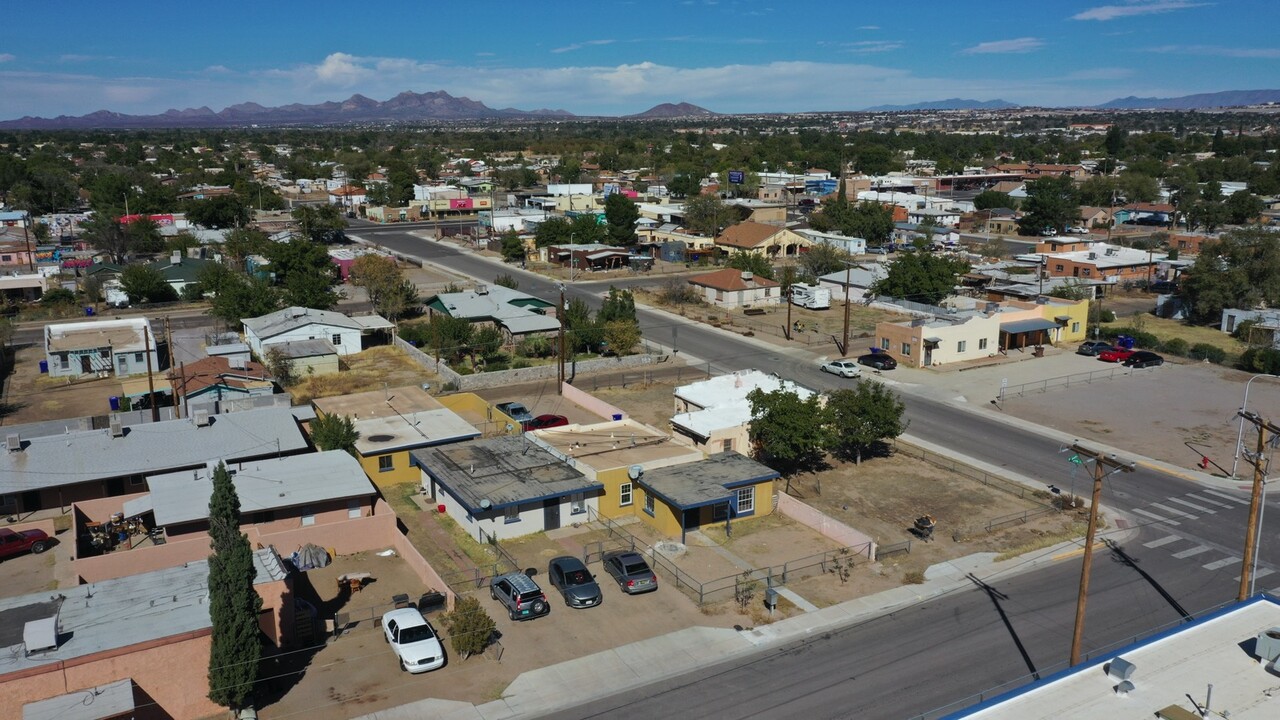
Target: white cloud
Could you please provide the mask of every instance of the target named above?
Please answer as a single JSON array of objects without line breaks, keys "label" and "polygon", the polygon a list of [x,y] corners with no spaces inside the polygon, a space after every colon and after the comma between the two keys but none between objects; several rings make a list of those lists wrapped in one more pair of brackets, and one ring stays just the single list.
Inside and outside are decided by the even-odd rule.
[{"label": "white cloud", "polygon": [[1180,54],[1204,56],[1214,56],[1234,58],[1245,58],[1268,59],[1280,58],[1280,48],[1260,48],[1230,47],[1206,45],[1168,45],[1148,48],[1148,52],[1167,54]]},{"label": "white cloud", "polygon": [[66,63],[74,63],[100,61],[114,59],[114,56],[80,54],[64,54],[59,57],[59,62]]},{"label": "white cloud", "polygon": [[872,25],[864,25],[857,28],[859,30],[871,31],[880,30],[880,26]]},{"label": "white cloud", "polygon": [[904,42],[895,40],[891,41],[861,41],[850,43],[845,46],[847,52],[858,53],[873,53],[886,52],[898,49],[904,46]]},{"label": "white cloud", "polygon": [[227,74],[232,73],[231,69],[223,65],[212,65],[207,67],[202,70],[203,73],[212,74]]},{"label": "white cloud", "polygon": [[962,54],[991,54],[1024,53],[1033,51],[1042,47],[1044,43],[1041,39],[1032,37],[1023,37],[1014,39],[986,42],[964,49]]},{"label": "white cloud", "polygon": [[345,53],[337,52],[326,57],[322,63],[314,68],[314,78],[324,84],[340,87],[350,87],[367,80],[372,76],[372,71],[362,64],[362,59]]},{"label": "white cloud", "polygon": [[16,59],[16,55],[9,53],[0,53],[0,63],[5,63],[10,62]]},{"label": "white cloud", "polygon": [[597,40],[591,40],[572,44],[550,50],[553,53],[563,53],[581,49],[590,46],[597,46],[613,44],[616,41],[612,39],[601,39]]},{"label": "white cloud", "polygon": [[1120,18],[1144,15],[1165,13],[1184,9],[1204,6],[1211,3],[1192,2],[1188,0],[1156,0],[1149,2],[1139,0],[1126,5],[1113,5],[1101,6],[1089,9],[1072,16],[1073,20],[1081,20],[1108,21]]}]

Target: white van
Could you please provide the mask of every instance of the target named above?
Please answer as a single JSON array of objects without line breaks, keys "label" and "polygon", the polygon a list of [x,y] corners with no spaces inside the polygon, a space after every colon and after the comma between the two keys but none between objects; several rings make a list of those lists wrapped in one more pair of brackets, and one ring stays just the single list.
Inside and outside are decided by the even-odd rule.
[{"label": "white van", "polygon": [[830,309],[831,289],[800,284],[795,284],[790,287],[791,295],[791,300],[796,306],[812,309]]}]

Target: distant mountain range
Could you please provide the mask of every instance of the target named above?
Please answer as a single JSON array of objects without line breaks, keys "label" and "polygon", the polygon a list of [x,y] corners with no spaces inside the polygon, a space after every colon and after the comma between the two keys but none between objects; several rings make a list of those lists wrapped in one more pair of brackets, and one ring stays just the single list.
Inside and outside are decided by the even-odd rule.
[{"label": "distant mountain range", "polygon": [[1141,98],[1132,96],[1115,99],[1097,106],[1098,109],[1166,109],[1187,110],[1205,108],[1234,107],[1271,103],[1280,103],[1280,90],[1236,90],[1211,93],[1196,94],[1170,98]]},{"label": "distant mountain range", "polygon": [[719,114],[698,106],[685,102],[681,102],[676,104],[664,103],[657,105],[642,113],[624,116],[628,119],[665,119],[699,117],[713,117]]},{"label": "distant mountain range", "polygon": [[981,101],[969,99],[952,98],[943,100],[917,103],[908,105],[883,105],[866,108],[865,112],[892,112],[932,110],[1005,109],[1021,107],[1017,104],[998,99],[987,101]]},{"label": "distant mountain range", "polygon": [[82,116],[59,116],[55,118],[24,117],[20,119],[0,122],[0,129],[101,129],[239,126],[255,124],[271,125],[290,124],[325,124],[378,121],[410,122],[432,120],[494,119],[528,117],[573,118],[572,114],[563,110],[522,110],[511,108],[496,110],[472,99],[454,97],[443,91],[420,93],[406,91],[386,101],[380,102],[358,94],[339,102],[331,101],[313,105],[293,104],[276,107],[267,107],[251,102],[232,105],[216,113],[208,107],[180,110],[172,109],[157,115],[129,115],[104,110]]}]

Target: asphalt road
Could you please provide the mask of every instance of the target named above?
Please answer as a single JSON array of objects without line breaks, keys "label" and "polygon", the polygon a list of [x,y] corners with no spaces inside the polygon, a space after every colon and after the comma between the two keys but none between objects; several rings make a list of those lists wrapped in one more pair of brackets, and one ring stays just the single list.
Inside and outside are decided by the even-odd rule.
[{"label": "asphalt road", "polygon": [[[908,717],[966,698],[1067,658],[1079,570],[1079,557],[993,583],[997,596],[975,588],[745,662],[662,683],[579,709],[567,717],[593,717],[635,701],[645,705],[645,713],[714,717]],[[1103,506],[1125,511],[1138,528],[1124,548],[1127,565],[1108,552],[1096,558],[1084,648],[1105,648],[1235,597],[1246,507],[1235,491],[1207,493],[1196,483],[1139,466],[1134,472],[1109,477],[1104,483]],[[908,391],[904,393],[911,434],[1021,475],[1087,494],[1088,470],[1073,466],[1062,451],[1064,442]],[[752,368],[779,373],[815,388],[837,387],[841,380],[819,372],[813,360],[797,349],[768,349],[701,325],[639,308],[638,315],[645,338],[706,361],[719,371]],[[424,240],[395,229],[352,233],[389,248],[477,278],[489,278],[498,270],[494,264],[452,245]],[[507,267],[520,278],[521,290],[553,301],[558,291],[554,282]],[[1270,575],[1280,570],[1275,551],[1280,545],[1280,535],[1273,530],[1263,538],[1261,572]],[[565,294],[596,304],[609,283],[569,283]],[[1258,590],[1273,588],[1280,576],[1262,577]]]}]

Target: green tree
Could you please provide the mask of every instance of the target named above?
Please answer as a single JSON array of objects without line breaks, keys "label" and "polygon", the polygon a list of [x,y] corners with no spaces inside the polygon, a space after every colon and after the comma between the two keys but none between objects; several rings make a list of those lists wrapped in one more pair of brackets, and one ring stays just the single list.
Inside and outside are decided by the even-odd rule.
[{"label": "green tree", "polygon": [[317,270],[309,270],[290,274],[284,285],[284,302],[288,305],[323,310],[328,310],[336,305],[339,297],[333,288],[333,277],[332,272]]},{"label": "green tree", "polygon": [[120,275],[121,288],[128,296],[131,303],[150,303],[175,301],[178,297],[177,293],[156,268],[150,265],[133,264],[126,267]]},{"label": "green tree", "polygon": [[325,205],[319,206],[303,205],[293,210],[292,216],[302,237],[315,243],[326,243],[333,242],[341,238],[344,230],[347,226],[347,221],[338,205]]},{"label": "green tree", "polygon": [[261,230],[246,228],[237,228],[228,232],[222,245],[222,251],[228,260],[242,269],[244,260],[250,256],[265,253],[270,244],[269,236]]},{"label": "green tree", "polygon": [[95,214],[88,220],[80,224],[81,235],[90,247],[108,254],[113,262],[119,264],[125,263],[128,255],[133,249],[133,239],[125,226],[104,214]]},{"label": "green tree", "polygon": [[597,313],[596,320],[601,324],[617,321],[638,322],[636,314],[634,296],[630,290],[621,289],[611,286],[608,295],[603,299],[601,307]]},{"label": "green tree", "polygon": [[641,331],[637,322],[630,320],[615,320],[600,323],[603,348],[608,352],[619,357],[629,354],[634,347],[641,340]]},{"label": "green tree", "polygon": [[452,611],[442,616],[441,620],[448,633],[453,652],[464,660],[473,655],[482,654],[491,641],[497,625],[483,607],[478,599],[473,596],[461,596],[457,600]]},{"label": "green tree", "polygon": [[444,314],[434,314],[426,326],[425,337],[427,344],[436,351],[437,357],[443,357],[449,361],[455,361],[463,356],[471,345],[474,329],[470,322],[465,319],[452,317]]},{"label": "green tree", "polygon": [[1047,228],[1062,232],[1079,219],[1079,204],[1074,183],[1070,177],[1062,176],[1040,177],[1028,183],[1026,187],[1027,197],[1023,204],[1024,216],[1017,221],[1022,235],[1038,235]]},{"label": "green tree", "polygon": [[336,414],[318,414],[315,419],[310,422],[310,430],[311,438],[315,445],[322,450],[343,450],[355,457],[356,454],[356,444],[361,434],[355,429],[352,417]]},{"label": "green tree", "polygon": [[503,332],[493,325],[484,325],[474,331],[467,348],[474,366],[477,356],[486,360],[498,354],[504,342]]},{"label": "green tree", "polygon": [[1108,130],[1103,140],[1102,146],[1109,156],[1114,157],[1119,157],[1124,149],[1127,136],[1127,131],[1116,125],[1112,125]]},{"label": "green tree", "polygon": [[968,271],[968,262],[943,256],[917,252],[902,254],[888,265],[886,277],[876,283],[871,290],[876,294],[905,299],[936,306],[943,299],[954,292],[957,276]]},{"label": "green tree", "polygon": [[1184,272],[1181,282],[1182,293],[1188,303],[1191,322],[1218,325],[1224,308],[1280,305],[1280,237],[1261,229],[1242,229],[1223,234],[1220,238],[1204,243],[1194,264]]},{"label": "green tree", "polygon": [[213,489],[209,503],[209,532],[213,553],[209,558],[208,592],[210,617],[212,626],[208,676],[209,699],[234,711],[250,706],[261,652],[258,617],[262,602],[254,587],[256,572],[248,539],[239,528],[240,503],[231,476],[221,461],[212,474]]},{"label": "green tree", "polygon": [[212,299],[207,313],[212,316],[221,320],[229,327],[240,328],[242,319],[262,316],[279,309],[281,302],[279,291],[266,280],[260,277],[231,274],[225,278],[222,286]]},{"label": "green tree", "polygon": [[777,471],[788,475],[799,471],[817,469],[822,465],[829,440],[828,412],[815,394],[803,399],[793,390],[781,389],[766,393],[757,388],[746,396],[753,412],[749,435],[759,459]]},{"label": "green tree", "polygon": [[526,256],[526,247],[519,235],[514,229],[506,230],[501,236],[500,241],[500,252],[505,262],[523,261]]},{"label": "green tree", "polygon": [[667,184],[667,188],[670,194],[677,198],[681,198],[694,197],[699,195],[701,191],[701,186],[700,181],[697,177],[687,174],[681,174],[673,177]]},{"label": "green tree", "polygon": [[1016,209],[1018,203],[1009,194],[992,190],[985,190],[974,197],[973,202],[975,209],[980,211],[984,210],[1001,208]]},{"label": "green tree", "polygon": [[417,294],[416,287],[405,279],[403,272],[394,258],[381,255],[368,254],[358,257],[352,264],[348,281],[353,285],[364,288],[376,311],[389,319],[394,320],[405,312],[409,305],[416,301]]},{"label": "green tree", "polygon": [[64,288],[58,287],[47,291],[41,296],[40,301],[43,306],[49,307],[61,305],[68,306],[75,304],[76,300],[75,293]]},{"label": "green tree", "polygon": [[847,219],[838,229],[846,236],[863,238],[873,246],[883,245],[889,240],[894,229],[893,210],[877,202],[865,201],[851,206]]},{"label": "green tree", "polygon": [[565,312],[565,323],[568,340],[573,352],[588,352],[598,348],[602,338],[601,329],[593,317],[590,309],[586,302],[579,298],[573,298],[569,302]]},{"label": "green tree", "polygon": [[860,464],[864,452],[883,442],[897,437],[905,431],[906,425],[903,419],[905,408],[898,395],[879,382],[859,381],[854,388],[834,390],[829,396],[827,404],[831,419],[831,450],[839,457],[854,459],[856,464]]},{"label": "green tree", "polygon": [[684,203],[684,223],[685,227],[701,235],[712,237],[718,235],[721,229],[732,223],[736,218],[736,214],[717,195],[699,195],[688,200]]},{"label": "green tree", "polygon": [[237,195],[233,193],[190,202],[185,211],[186,219],[205,228],[240,228],[249,224],[251,217],[251,211],[248,205]]},{"label": "green tree", "polygon": [[563,246],[571,244],[571,237],[573,226],[568,218],[559,216],[549,218],[538,224],[535,233],[535,243],[538,248],[552,246]]},{"label": "green tree", "polygon": [[726,262],[726,266],[745,272],[751,272],[756,276],[768,279],[773,279],[774,269],[769,259],[766,255],[752,251],[735,250]]},{"label": "green tree", "polygon": [[513,276],[506,273],[495,276],[494,281],[494,285],[511,289],[516,291],[519,287],[519,281]]},{"label": "green tree", "polygon": [[845,263],[851,259],[849,254],[842,248],[830,243],[819,242],[813,244],[808,250],[800,256],[799,263],[806,277],[813,279],[844,269]]},{"label": "green tree", "polygon": [[1227,198],[1224,203],[1228,222],[1235,224],[1248,224],[1256,221],[1264,209],[1264,205],[1261,199],[1247,191],[1237,191]]},{"label": "green tree", "polygon": [[637,242],[636,223],[640,218],[640,212],[636,204],[628,197],[620,193],[612,193],[606,198],[605,203],[606,233],[608,238],[608,244],[615,246],[631,246]]}]

